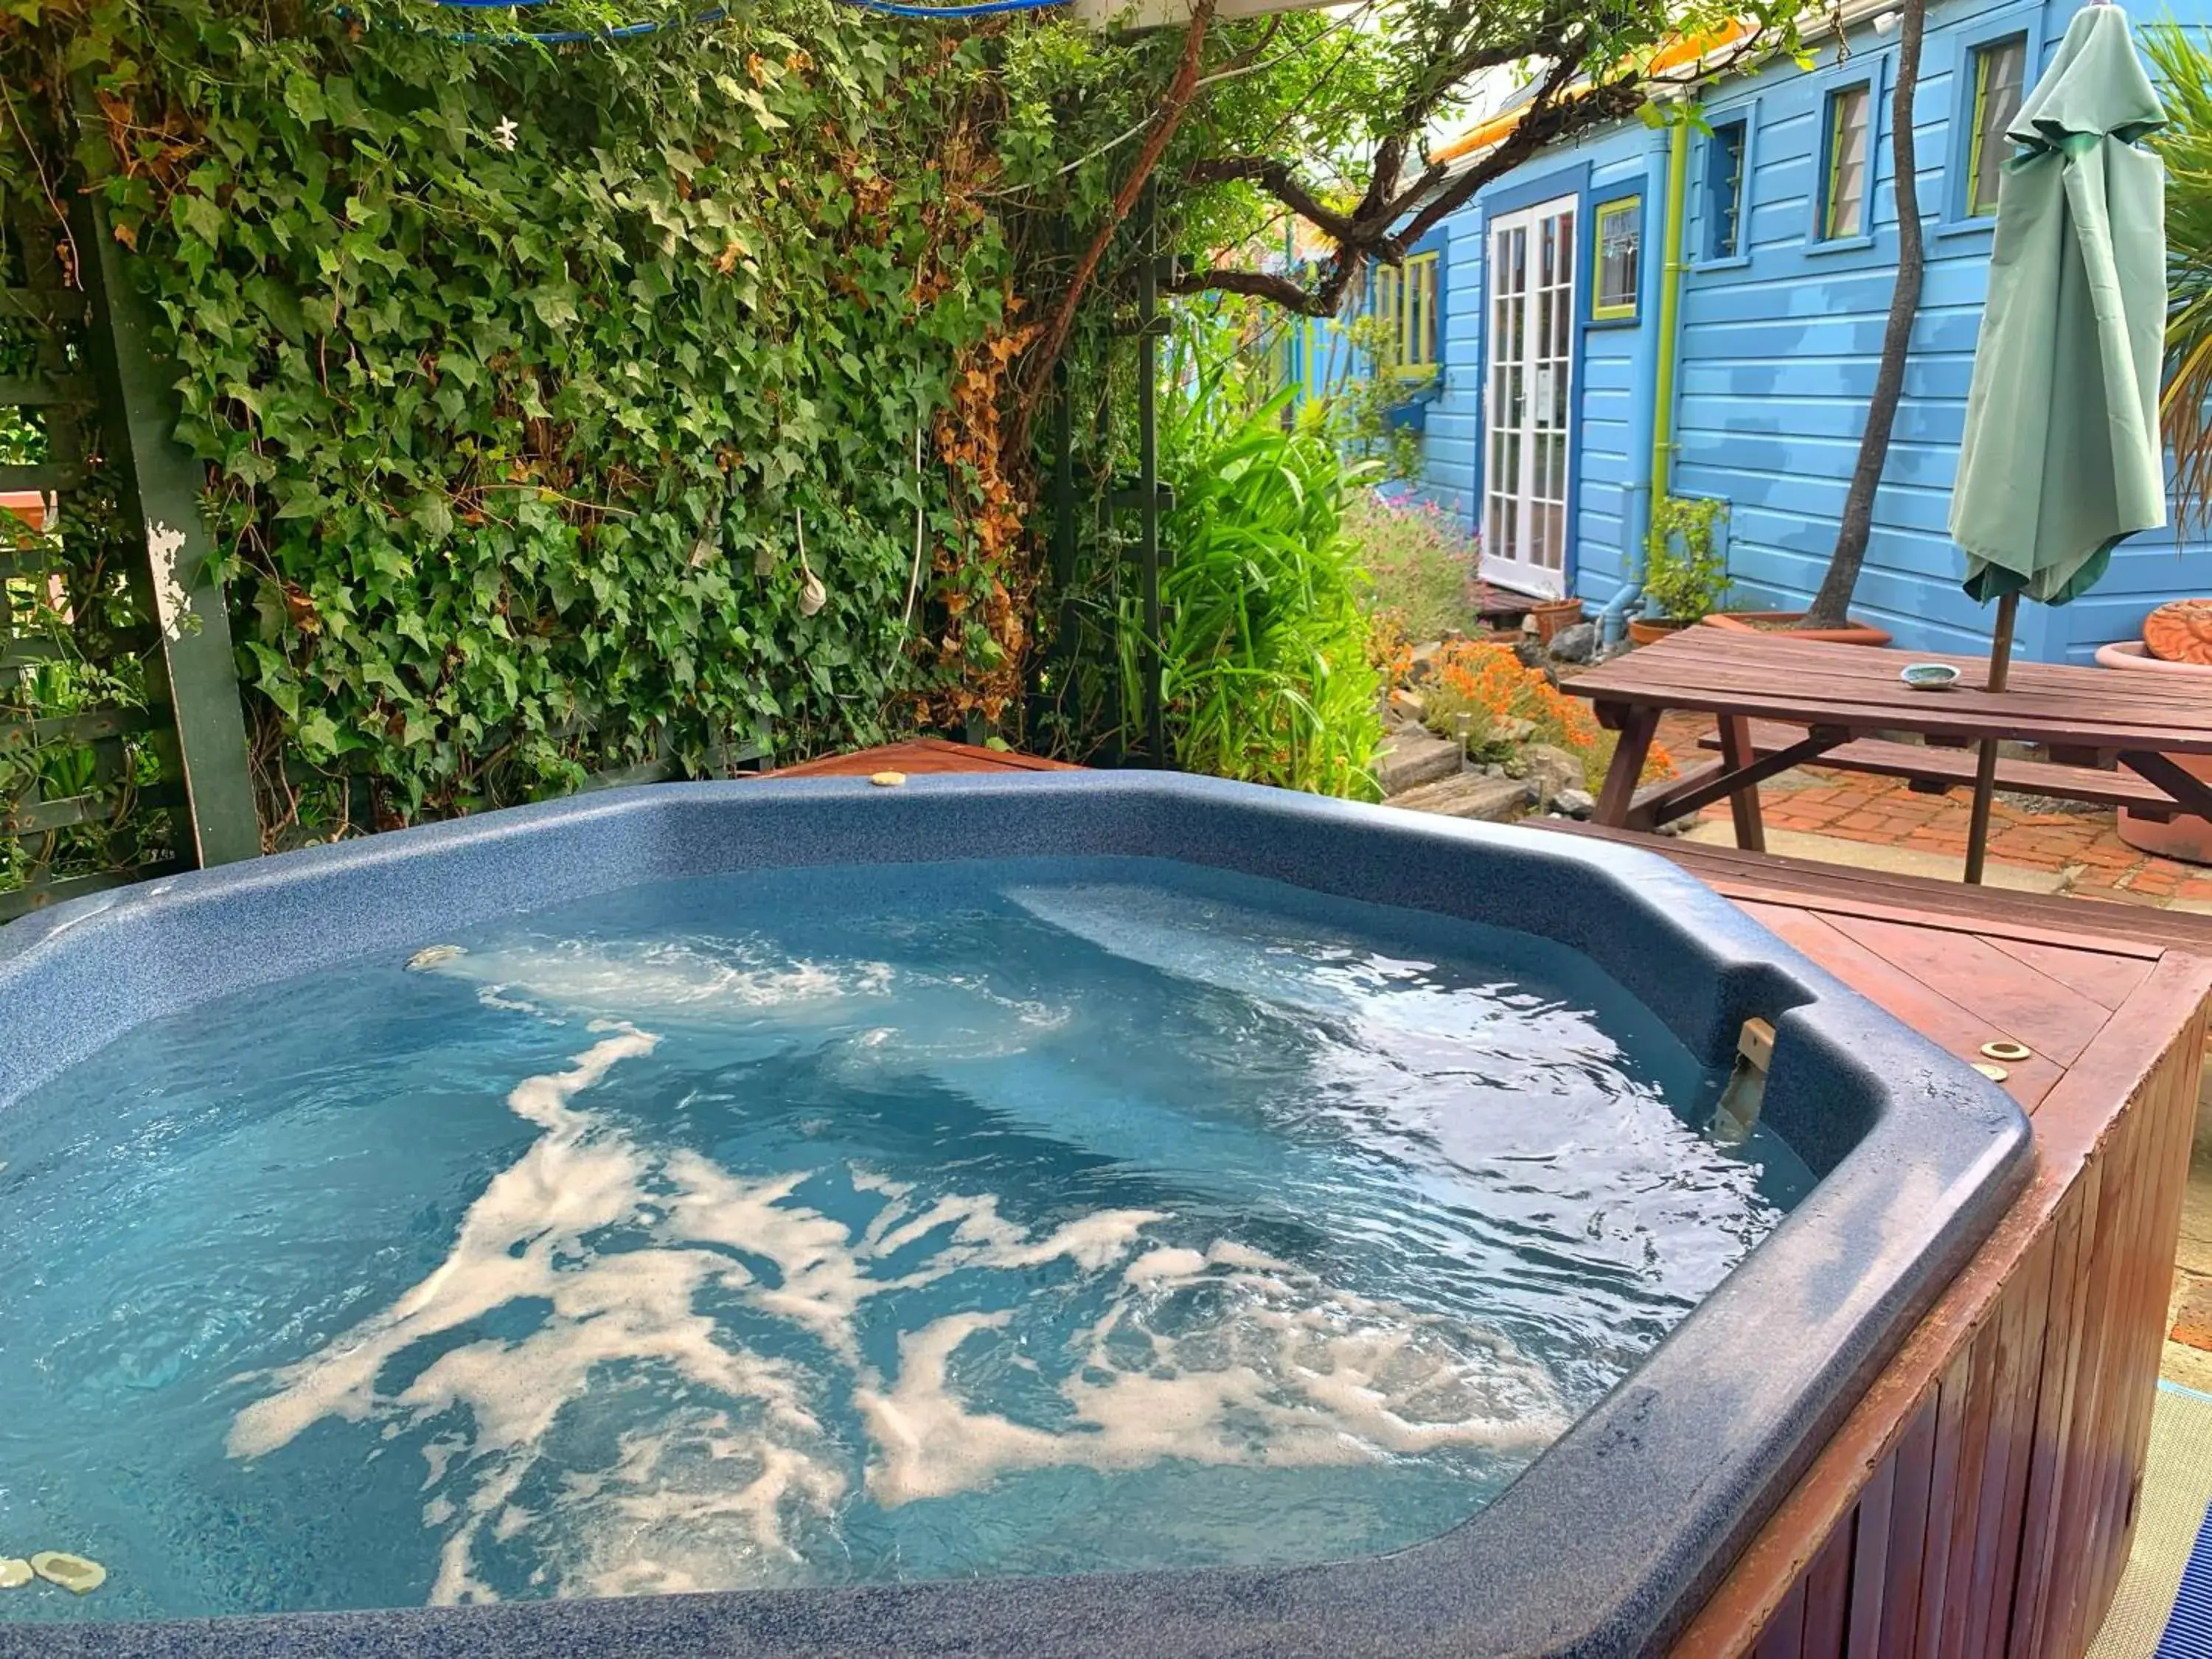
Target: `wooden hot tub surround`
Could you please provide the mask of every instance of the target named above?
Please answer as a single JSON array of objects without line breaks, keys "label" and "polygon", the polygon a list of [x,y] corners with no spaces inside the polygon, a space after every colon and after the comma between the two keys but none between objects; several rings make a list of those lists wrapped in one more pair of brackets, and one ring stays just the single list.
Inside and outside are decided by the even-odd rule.
[{"label": "wooden hot tub surround", "polygon": [[2039,1162],[2030,1183],[2002,1224],[1880,1375],[1672,1647],[1675,1659],[2078,1656],[2095,1635],[2126,1562],[2158,1370],[2212,993],[2212,920],[2087,901],[2033,897],[1638,837],[1698,876],[1838,976],[1963,1058],[1992,1038],[2014,1038],[2035,1052],[2011,1066],[2006,1086],[2032,1115]]},{"label": "wooden hot tub surround", "polygon": [[[2003,1085],[2033,1116],[2038,1165],[2008,1214],[1865,1391],[1672,1644],[1672,1659],[2074,1659],[2096,1633],[2127,1559],[2154,1397],[2212,994],[2212,918],[2005,893],[1584,828],[1639,843],[1686,867],[1839,978],[1966,1060],[1995,1039],[2027,1046]],[[1053,763],[933,741],[818,762],[793,770],[817,774],[1023,769]]]}]

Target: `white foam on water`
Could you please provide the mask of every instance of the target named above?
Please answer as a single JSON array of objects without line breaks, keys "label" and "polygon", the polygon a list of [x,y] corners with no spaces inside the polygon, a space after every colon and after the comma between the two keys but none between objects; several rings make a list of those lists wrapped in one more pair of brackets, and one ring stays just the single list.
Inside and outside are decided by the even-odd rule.
[{"label": "white foam on water", "polygon": [[1271,1467],[1351,1465],[1450,1448],[1533,1454],[1563,1433],[1570,1419],[1550,1376],[1497,1334],[1334,1289],[1231,1243],[1206,1252],[1162,1247],[1141,1255],[1121,1275],[1139,1293],[1122,1296],[1077,1339],[1076,1364],[1059,1389],[1077,1427],[1053,1432],[965,1404],[951,1376],[954,1355],[971,1339],[1007,1330],[1012,1313],[956,1313],[901,1337],[897,1378],[864,1383],[857,1396],[878,1454],[867,1472],[868,1494],[884,1508],[981,1488],[1011,1471],[1066,1464],[1124,1471],[1174,1459],[1202,1464]]},{"label": "white foam on water", "polygon": [[[699,1494],[707,1507],[745,1515],[757,1544],[767,1515],[793,1502],[823,1514],[842,1494],[845,1476],[818,1451],[823,1437],[793,1367],[721,1342],[714,1318],[696,1310],[702,1290],[746,1285],[750,1276],[726,1254],[677,1237],[635,1249],[599,1253],[586,1236],[617,1224],[641,1224],[655,1203],[649,1187],[665,1164],[570,1103],[619,1061],[651,1053],[656,1036],[625,1028],[596,1043],[567,1071],[525,1079],[508,1096],[509,1109],[545,1131],[469,1208],[444,1261],[391,1305],[315,1354],[265,1375],[276,1390],[238,1412],[227,1438],[228,1453],[241,1459],[269,1456],[325,1417],[361,1423],[378,1415],[416,1425],[466,1414],[471,1431],[459,1443],[441,1436],[424,1449],[432,1486],[458,1471],[475,1482],[461,1499],[442,1493],[425,1512],[426,1525],[458,1523],[444,1540],[431,1600],[441,1603],[494,1598],[471,1565],[481,1534],[531,1530],[536,1519],[509,1508],[523,1481],[547,1455],[546,1442],[563,1409],[585,1397],[602,1369],[624,1362],[662,1367],[686,1384],[747,1407],[754,1455],[708,1460],[720,1484]],[[517,1299],[543,1300],[550,1310],[526,1337],[470,1342],[447,1351],[395,1394],[378,1388],[386,1367],[413,1345],[457,1329]],[[700,1433],[702,1421],[734,1434],[727,1413],[677,1407],[667,1434]],[[584,1584],[630,1570],[618,1559],[588,1571]]]},{"label": "white foam on water", "polygon": [[537,1011],[545,1008],[647,1019],[701,1014],[726,1018],[752,1011],[774,1012],[781,1020],[805,1015],[836,1018],[860,1000],[882,999],[890,992],[893,970],[884,962],[857,962],[831,966],[786,956],[761,940],[675,937],[626,942],[531,938],[482,947],[426,964],[425,971],[477,984],[480,998],[492,1006]]},{"label": "white foam on water", "polygon": [[[835,1172],[881,1206],[858,1227],[814,1208],[799,1195],[818,1170],[744,1178],[692,1149],[653,1149],[578,1100],[621,1063],[650,1055],[660,1038],[629,1026],[599,1024],[598,1041],[566,1069],[523,1079],[506,1103],[541,1133],[466,1211],[444,1260],[390,1305],[305,1359],[250,1377],[268,1391],[237,1413],[228,1436],[232,1456],[265,1459],[324,1419],[427,1429],[422,1523],[438,1537],[434,1602],[496,1600],[491,1548],[514,1573],[517,1543],[536,1559],[529,1581],[564,1595],[660,1592],[813,1582],[809,1545],[830,1548],[860,1457],[823,1427],[829,1407],[857,1406],[869,1438],[866,1490],[882,1508],[972,1491],[1014,1471],[1062,1466],[1130,1470],[1168,1460],[1254,1467],[1352,1464],[1452,1448],[1532,1452],[1560,1433],[1566,1418],[1549,1377],[1498,1335],[1347,1292],[1228,1239],[1201,1251],[1146,1239],[1170,1216],[1150,1209],[1104,1209],[1036,1231],[1007,1219],[994,1194],[930,1195],[862,1168]],[[963,1273],[1003,1273],[1014,1310],[952,1314],[901,1334],[896,1376],[879,1376],[860,1362],[860,1320],[872,1298]],[[1020,1423],[963,1397],[956,1355],[969,1341],[1006,1343],[1004,1363],[1056,1378],[1066,1423]],[[711,1295],[812,1336],[824,1358],[817,1366],[745,1348],[700,1304]],[[587,1401],[619,1409],[626,1389],[647,1425],[621,1431],[611,1462],[582,1468],[562,1419]],[[407,1377],[400,1357],[518,1301],[544,1309],[526,1334],[459,1342]],[[1022,1322],[1077,1293],[1105,1299],[1071,1334],[1039,1339]]]}]

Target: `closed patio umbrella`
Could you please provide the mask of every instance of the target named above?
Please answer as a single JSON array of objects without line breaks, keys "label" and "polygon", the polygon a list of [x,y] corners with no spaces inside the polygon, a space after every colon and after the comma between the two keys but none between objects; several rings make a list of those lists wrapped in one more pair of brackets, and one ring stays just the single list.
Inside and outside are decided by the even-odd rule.
[{"label": "closed patio umbrella", "polygon": [[[2167,522],[2157,407],[2166,293],[2162,162],[2136,143],[2164,123],[2164,112],[2118,5],[2089,3],[2074,16],[2061,47],[2005,131],[2020,150],[2002,165],[1987,299],[1978,337],[1948,525],[1967,556],[1966,592],[1998,603],[1988,686],[2004,689],[2020,595],[2057,605],[2077,597],[2097,580],[2122,538]],[[1982,744],[1969,837],[1966,879],[1979,881],[1985,854],[1997,741]]]}]

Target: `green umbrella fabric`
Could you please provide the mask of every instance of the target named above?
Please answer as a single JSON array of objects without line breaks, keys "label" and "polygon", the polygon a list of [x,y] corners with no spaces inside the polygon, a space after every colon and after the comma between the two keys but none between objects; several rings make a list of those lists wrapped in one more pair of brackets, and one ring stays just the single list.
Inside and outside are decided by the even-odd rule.
[{"label": "green umbrella fabric", "polygon": [[2006,134],[2022,149],[2003,164],[1987,299],[1978,337],[1948,528],[1968,556],[1966,591],[1983,601],[2015,591],[2054,605],[2078,597],[2100,577],[2118,539],[2167,522],[2157,405],[2166,296],[2163,163],[2135,143],[2165,123],[2165,114],[2118,5],[2089,3],[2075,13],[2057,57],[2021,106]]}]

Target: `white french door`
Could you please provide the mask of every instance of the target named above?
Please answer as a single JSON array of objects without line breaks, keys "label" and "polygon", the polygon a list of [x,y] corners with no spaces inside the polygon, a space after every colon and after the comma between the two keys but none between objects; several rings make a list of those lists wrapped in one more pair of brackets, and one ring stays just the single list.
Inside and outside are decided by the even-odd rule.
[{"label": "white french door", "polygon": [[1483,574],[1487,580],[1510,588],[1551,598],[1565,592],[1573,329],[1576,303],[1575,198],[1568,197],[1496,216],[1488,222],[1489,264]]}]

